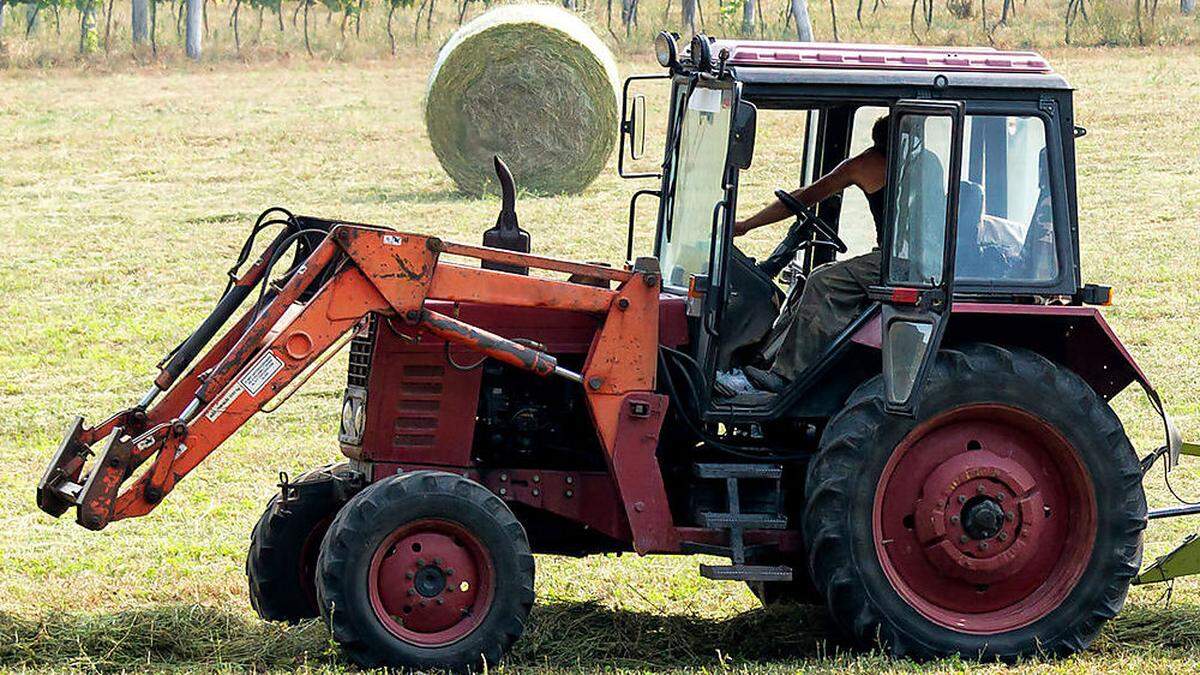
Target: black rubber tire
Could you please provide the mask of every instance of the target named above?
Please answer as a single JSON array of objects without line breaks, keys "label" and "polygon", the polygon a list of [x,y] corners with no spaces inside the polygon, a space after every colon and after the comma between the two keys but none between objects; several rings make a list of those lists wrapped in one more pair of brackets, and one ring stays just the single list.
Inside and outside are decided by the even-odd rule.
[{"label": "black rubber tire", "polygon": [[[318,560],[317,594],[322,616],[333,637],[352,661],[365,668],[394,667],[424,670],[441,669],[461,672],[495,667],[523,632],[534,599],[535,564],[524,528],[504,502],[480,484],[459,475],[435,471],[418,471],[388,477],[365,488],[340,510],[326,534]],[[477,537],[493,560],[495,589],[487,614],[475,629],[451,644],[433,647],[423,646],[400,639],[386,628],[372,609],[368,578],[372,556],[387,536],[403,525],[421,519],[437,519],[455,522]]]},{"label": "black rubber tire", "polygon": [[336,512],[344,502],[335,488],[335,474],[346,467],[342,464],[320,469],[304,474],[292,482],[293,495],[284,506],[279,492],[273,496],[252,531],[246,564],[250,603],[262,620],[294,623],[319,616],[314,579],[317,558],[324,533]]},{"label": "black rubber tire", "polygon": [[[809,468],[803,527],[812,575],[839,627],[859,646],[881,645],[895,656],[922,659],[956,655],[970,659],[1010,661],[1033,655],[1065,656],[1086,649],[1102,626],[1123,607],[1129,584],[1139,568],[1147,509],[1137,457],[1116,414],[1080,377],[1033,352],[976,344],[940,352],[920,397],[916,420],[885,413],[882,376],[861,385],[823,432],[820,450]],[[986,635],[957,632],[929,620],[910,606],[890,585],[875,550],[872,511],[879,478],[896,445],[918,424],[940,412],[968,403],[999,402],[1031,412],[1054,426],[1077,450],[1097,496],[1097,532],[1092,554],[1080,578],[1060,605],[1023,628]]]}]

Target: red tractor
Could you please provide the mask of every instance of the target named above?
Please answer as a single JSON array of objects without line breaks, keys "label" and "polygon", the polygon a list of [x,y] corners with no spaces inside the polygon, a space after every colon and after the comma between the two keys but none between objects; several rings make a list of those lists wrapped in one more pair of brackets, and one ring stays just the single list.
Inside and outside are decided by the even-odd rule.
[{"label": "red tractor", "polygon": [[[76,419],[37,488],[38,505],[56,516],[76,506],[78,522],[89,530],[148,513],[197,465],[258,411],[278,406],[339,348],[349,343],[349,369],[338,438],[345,461],[284,481],[255,528],[247,564],[252,605],[263,619],[292,622],[320,616],[350,658],[365,666],[473,668],[496,663],[520,636],[534,600],[534,553],[710,554],[729,558],[729,565],[700,565],[705,578],[746,582],[762,600],[823,602],[849,638],[903,656],[1013,659],[1034,654],[1065,655],[1084,649],[1122,605],[1141,562],[1147,507],[1141,479],[1158,458],[1172,464],[1183,447],[1150,383],[1094,306],[1108,303],[1110,291],[1080,278],[1077,214],[1072,90],[1036,53],[991,50],[722,41],[699,36],[684,47],[664,33],[656,45],[665,73],[627,81],[620,169],[644,147],[644,97],[628,94],[643,78],[664,78],[670,86],[670,109],[658,187],[635,193],[624,269],[533,256],[514,213],[512,179],[497,161],[506,200],[484,248],[386,228],[268,211],[259,219],[213,315],[165,359],[153,387],[139,403],[92,427]],[[739,173],[751,165],[758,109],[794,115],[805,183],[847,158],[874,117],[891,113],[882,271],[860,316],[830,342],[819,360],[779,393],[723,393],[716,373],[771,361],[809,272],[855,247],[852,199],[831,198],[812,210],[792,201],[796,219],[774,254],[755,262],[733,244]],[[1140,460],[1107,400],[1136,382],[1162,415],[1167,441]],[[654,256],[634,257],[633,221],[639,197],[659,200]],[[277,226],[279,234],[247,267],[255,235]]]}]

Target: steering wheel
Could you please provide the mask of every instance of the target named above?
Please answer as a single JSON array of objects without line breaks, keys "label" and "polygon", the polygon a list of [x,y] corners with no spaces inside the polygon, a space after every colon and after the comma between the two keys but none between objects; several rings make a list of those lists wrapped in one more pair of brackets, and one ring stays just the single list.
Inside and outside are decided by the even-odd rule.
[{"label": "steering wheel", "polygon": [[814,210],[804,205],[787,192],[783,190],[776,190],[774,193],[777,199],[794,214],[799,221],[803,221],[821,237],[835,246],[839,253],[845,253],[849,248],[835,231],[816,214]]},{"label": "steering wheel", "polygon": [[[774,278],[790,263],[801,246],[810,241],[814,244],[832,246],[840,253],[844,253],[848,250],[847,246],[830,226],[826,223],[810,208],[804,206],[789,193],[783,190],[775,190],[775,196],[796,216],[796,220],[784,238],[767,258],[758,264],[758,268],[770,278]],[[810,231],[819,237],[814,240],[808,239]]]}]

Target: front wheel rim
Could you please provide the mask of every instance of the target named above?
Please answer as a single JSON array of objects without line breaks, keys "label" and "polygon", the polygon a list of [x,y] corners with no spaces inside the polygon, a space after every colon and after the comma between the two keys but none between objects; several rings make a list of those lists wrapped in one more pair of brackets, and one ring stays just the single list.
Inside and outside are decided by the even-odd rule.
[{"label": "front wheel rim", "polygon": [[917,426],[898,444],[882,473],[875,494],[873,517],[874,548],[889,583],[907,603],[936,625],[967,633],[992,634],[1018,629],[1044,617],[1062,604],[1084,573],[1094,548],[1097,525],[1097,506],[1090,474],[1071,445],[1050,423],[1027,411],[997,403],[956,407]]},{"label": "front wheel rim", "polygon": [[440,647],[456,642],[467,636],[484,621],[495,595],[495,568],[490,554],[477,537],[460,524],[442,519],[421,519],[402,526],[387,536],[372,556],[369,574],[369,592],[373,611],[386,629],[401,640],[426,647]]}]

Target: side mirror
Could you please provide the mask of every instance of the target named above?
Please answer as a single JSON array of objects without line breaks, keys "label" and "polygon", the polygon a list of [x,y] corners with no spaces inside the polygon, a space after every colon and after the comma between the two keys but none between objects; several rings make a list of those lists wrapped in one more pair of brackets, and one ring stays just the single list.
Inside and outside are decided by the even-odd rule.
[{"label": "side mirror", "polygon": [[623,124],[623,131],[628,137],[629,157],[634,160],[638,160],[645,156],[645,126],[646,116],[645,109],[646,103],[644,94],[637,94],[630,103],[628,119]]},{"label": "side mirror", "polygon": [[729,163],[740,169],[748,169],[751,165],[754,151],[756,128],[756,119],[757,109],[753,104],[745,101],[740,101],[732,121],[732,128],[731,145],[729,153]]},{"label": "side mirror", "polygon": [[[648,101],[644,91],[647,86],[656,87],[650,91],[651,101],[669,101],[669,95],[664,91],[660,100],[658,90],[665,90],[671,79],[668,75],[654,75],[634,75],[626,78],[622,92],[619,130],[618,173],[622,178],[660,178],[659,161],[646,156],[647,117]],[[648,81],[658,81],[653,84]]]}]

